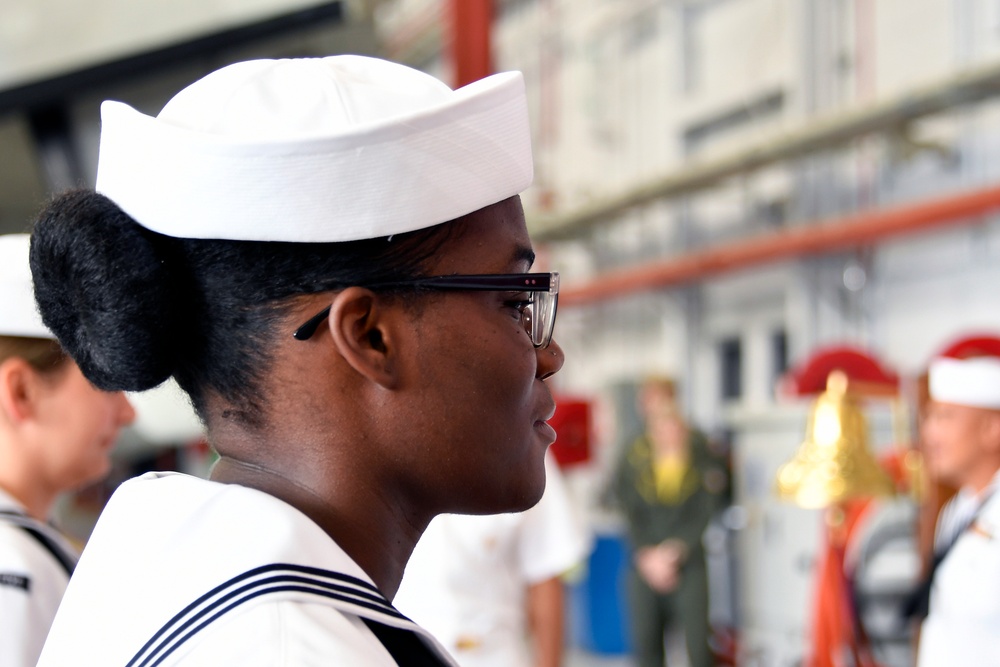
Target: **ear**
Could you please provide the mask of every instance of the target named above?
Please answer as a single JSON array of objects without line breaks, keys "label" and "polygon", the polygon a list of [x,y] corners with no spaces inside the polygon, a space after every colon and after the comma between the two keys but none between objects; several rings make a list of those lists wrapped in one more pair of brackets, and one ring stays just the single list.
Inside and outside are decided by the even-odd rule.
[{"label": "ear", "polygon": [[355,371],[379,385],[389,389],[397,384],[397,340],[398,308],[388,308],[373,291],[360,287],[349,287],[337,294],[332,304],[328,320],[332,340],[339,353]]},{"label": "ear", "polygon": [[37,372],[23,359],[19,357],[11,357],[0,363],[0,407],[11,423],[23,422],[33,416],[35,409],[34,401],[37,395],[36,385],[38,378]]}]

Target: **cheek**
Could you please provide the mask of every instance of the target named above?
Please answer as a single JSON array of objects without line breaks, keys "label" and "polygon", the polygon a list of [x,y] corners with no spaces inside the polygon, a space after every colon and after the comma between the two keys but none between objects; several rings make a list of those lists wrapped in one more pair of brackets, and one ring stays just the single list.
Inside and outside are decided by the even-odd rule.
[{"label": "cheek", "polygon": [[65,418],[61,423],[62,436],[68,447],[71,447],[76,461],[84,461],[91,459],[102,461],[107,458],[114,433],[112,411],[105,397],[92,390],[79,392],[73,399],[67,402],[65,410]]},{"label": "cheek", "polygon": [[[468,326],[460,336],[442,336],[440,344],[422,350],[421,375],[424,379],[421,406],[416,417],[422,426],[421,431],[438,451],[433,475],[443,487],[452,489],[451,497],[442,501],[452,504],[450,511],[497,512],[523,508],[536,500],[544,481],[543,464],[544,448],[538,445],[533,423],[542,404],[535,382],[535,354],[525,334],[519,338],[515,332],[504,328],[504,321],[485,327],[484,322],[467,320]],[[478,327],[482,333],[469,335]]]},{"label": "cheek", "polygon": [[926,436],[928,443],[928,451],[932,464],[936,464],[940,467],[948,470],[961,464],[972,456],[975,448],[972,436],[962,424],[955,421],[932,423],[926,431]]},{"label": "cheek", "polygon": [[455,400],[474,406],[479,418],[501,420],[515,418],[511,411],[530,404],[536,368],[535,352],[519,320],[487,308],[457,310],[448,319],[456,325],[443,332],[439,345],[423,355],[423,359],[440,367],[443,359],[449,359],[454,364],[445,377],[438,375],[437,379],[452,392]]}]

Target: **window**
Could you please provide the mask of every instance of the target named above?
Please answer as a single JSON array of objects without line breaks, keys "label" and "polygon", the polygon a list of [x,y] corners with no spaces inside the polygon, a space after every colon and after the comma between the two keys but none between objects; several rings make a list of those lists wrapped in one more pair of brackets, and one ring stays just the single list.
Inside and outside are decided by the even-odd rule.
[{"label": "window", "polygon": [[735,337],[722,340],[719,344],[719,353],[721,376],[721,397],[724,401],[737,400],[742,396],[742,344],[739,338]]},{"label": "window", "polygon": [[781,377],[788,370],[788,338],[786,330],[782,328],[772,332],[771,337],[772,384],[772,386],[776,386]]}]

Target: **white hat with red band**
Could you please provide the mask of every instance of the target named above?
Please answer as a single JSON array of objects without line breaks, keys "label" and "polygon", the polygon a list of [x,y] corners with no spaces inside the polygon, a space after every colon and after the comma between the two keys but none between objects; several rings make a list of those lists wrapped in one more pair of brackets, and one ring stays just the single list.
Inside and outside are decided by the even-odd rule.
[{"label": "white hat with red band", "polygon": [[963,359],[940,357],[932,361],[929,368],[929,392],[932,399],[939,402],[983,408],[1000,409],[1000,358],[992,357],[978,357]]}]

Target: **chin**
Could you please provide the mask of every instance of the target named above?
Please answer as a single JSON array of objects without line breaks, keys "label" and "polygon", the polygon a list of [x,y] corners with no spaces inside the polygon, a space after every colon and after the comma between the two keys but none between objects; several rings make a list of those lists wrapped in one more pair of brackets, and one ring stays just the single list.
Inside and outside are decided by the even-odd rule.
[{"label": "chin", "polygon": [[537,483],[528,484],[524,478],[519,479],[514,483],[509,483],[493,491],[488,497],[485,493],[479,493],[471,503],[465,503],[461,509],[454,510],[450,512],[461,514],[500,514],[521,512],[529,509],[538,503],[542,496],[545,487],[544,477]]},{"label": "chin", "polygon": [[[540,500],[544,492],[545,486],[544,468],[543,472],[538,481],[532,484],[521,484],[518,495],[511,499],[512,508],[501,511],[506,512],[519,512],[527,510],[536,505]],[[527,480],[520,480],[523,482]]]},{"label": "chin", "polygon": [[98,482],[102,480],[110,474],[112,467],[111,459],[106,457],[94,464],[85,476],[82,476],[77,486],[79,488],[85,487]]}]

